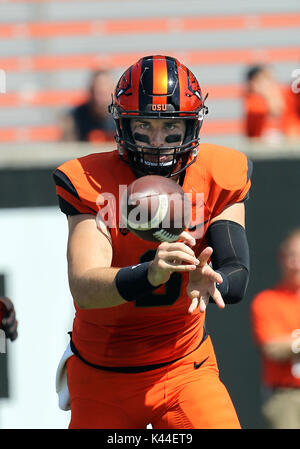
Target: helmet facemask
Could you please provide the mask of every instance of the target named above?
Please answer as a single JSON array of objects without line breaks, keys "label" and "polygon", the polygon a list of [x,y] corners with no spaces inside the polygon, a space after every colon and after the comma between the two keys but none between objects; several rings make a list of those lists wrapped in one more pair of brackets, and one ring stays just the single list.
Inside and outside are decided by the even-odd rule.
[{"label": "helmet facemask", "polygon": [[[165,140],[166,144],[163,146],[157,146],[151,145],[147,135],[145,134],[132,133],[129,121],[131,119],[122,119],[122,132],[123,138],[117,138],[119,154],[122,160],[131,166],[134,171],[138,176],[151,175],[158,175],[168,177],[173,177],[179,174],[195,161],[198,151],[199,139],[198,135],[202,124],[201,120],[185,120],[186,126],[184,136],[180,139],[181,143],[178,143],[177,134],[167,136]],[[174,136],[176,140],[172,146]]]}]

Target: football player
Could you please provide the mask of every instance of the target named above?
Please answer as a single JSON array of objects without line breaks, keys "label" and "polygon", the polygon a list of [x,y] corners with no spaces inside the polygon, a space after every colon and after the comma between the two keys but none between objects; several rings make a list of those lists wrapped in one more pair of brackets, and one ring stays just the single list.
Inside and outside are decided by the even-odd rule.
[{"label": "football player", "polygon": [[[156,429],[240,428],[239,420],[227,391],[220,379],[211,339],[205,331],[205,313],[208,302],[214,302],[222,309],[226,303],[235,303],[243,299],[249,276],[249,253],[245,230],[244,205],[250,186],[251,165],[244,154],[232,149],[210,144],[199,144],[199,133],[207,109],[198,81],[190,70],[173,57],[156,55],[142,58],[121,76],[114,93],[110,111],[116,123],[117,151],[93,154],[63,163],[54,173],[60,207],[67,216],[69,225],[68,260],[69,283],[76,311],[66,365],[68,391],[70,396],[71,416],[70,428],[144,428],[149,422]],[[119,202],[119,185],[129,185],[135,178],[150,174],[169,177],[182,186],[185,192],[203,195],[203,221],[189,225],[178,241],[158,243],[145,241],[119,227],[119,209],[111,206],[116,219],[111,226],[101,219],[102,194],[109,192]]]}]

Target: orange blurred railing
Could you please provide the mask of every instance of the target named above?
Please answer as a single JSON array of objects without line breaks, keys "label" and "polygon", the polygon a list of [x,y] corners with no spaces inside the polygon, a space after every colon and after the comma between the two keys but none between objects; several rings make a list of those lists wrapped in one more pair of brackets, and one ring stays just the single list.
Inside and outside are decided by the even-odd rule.
[{"label": "orange blurred railing", "polygon": [[[57,55],[18,57],[10,57],[0,58],[0,68],[6,71],[40,71],[63,70],[80,70],[78,69],[92,70],[100,67],[109,69],[113,69],[126,67],[131,64],[144,55],[144,52],[135,52],[133,53],[86,54],[76,55]],[[204,50],[180,51],[182,52],[161,50],[160,54],[169,54],[178,58],[184,61],[186,65],[190,65],[241,64],[255,64],[260,62],[269,63],[292,61],[299,61],[300,57],[300,47],[284,47],[256,49],[251,48],[241,49]]]},{"label": "orange blurred railing", "polygon": [[[300,26],[300,13],[261,14],[210,16],[156,17],[121,19],[112,19],[84,21],[45,21],[21,23],[2,23],[0,29],[0,39],[48,39],[60,37],[75,37],[156,34],[173,34],[177,37],[188,32],[272,29],[282,30],[291,28],[295,29]],[[80,70],[89,71],[100,68],[120,70],[126,68],[145,54],[141,52],[114,53],[109,50],[107,53],[48,55],[35,54],[26,57],[18,56],[0,58],[0,69],[10,73]],[[261,48],[242,48],[204,49],[177,51],[160,49],[160,53],[177,57],[188,66],[221,65],[227,66],[233,64],[245,66],[261,63],[294,63],[300,61],[300,46],[290,46]],[[29,90],[25,89],[0,95],[0,107],[6,108],[39,107],[68,107],[75,106],[86,98],[86,92],[82,90]],[[48,126],[26,127],[0,127],[0,142],[37,141],[51,142],[60,138],[60,128],[50,123]],[[242,120],[228,120],[206,120],[202,135],[226,135],[242,133]],[[242,98],[243,86],[236,84],[202,85],[204,93],[209,92],[209,100],[234,99]],[[9,0],[17,4],[22,2],[35,3],[48,2],[52,0]],[[83,1],[68,0],[74,5]],[[154,50],[147,50],[147,54],[158,53]]]},{"label": "orange blurred railing", "polygon": [[78,36],[127,34],[164,33],[177,32],[210,31],[275,28],[296,28],[300,26],[300,13],[295,14],[257,15],[236,15],[216,17],[216,16],[197,17],[165,18],[145,18],[85,21],[38,22],[1,24],[0,33],[0,38],[12,38],[16,37],[39,38],[45,38],[69,36]]}]

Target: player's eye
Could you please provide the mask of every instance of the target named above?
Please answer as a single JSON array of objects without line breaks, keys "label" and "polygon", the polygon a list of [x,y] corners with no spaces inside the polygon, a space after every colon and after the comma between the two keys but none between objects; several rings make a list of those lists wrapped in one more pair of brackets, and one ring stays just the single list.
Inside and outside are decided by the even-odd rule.
[{"label": "player's eye", "polygon": [[172,123],[166,123],[165,126],[166,129],[170,131],[171,130],[172,132],[172,130],[176,129],[176,124]]},{"label": "player's eye", "polygon": [[144,129],[149,129],[150,128],[150,124],[146,123],[140,123],[139,126],[140,128],[146,130]]}]

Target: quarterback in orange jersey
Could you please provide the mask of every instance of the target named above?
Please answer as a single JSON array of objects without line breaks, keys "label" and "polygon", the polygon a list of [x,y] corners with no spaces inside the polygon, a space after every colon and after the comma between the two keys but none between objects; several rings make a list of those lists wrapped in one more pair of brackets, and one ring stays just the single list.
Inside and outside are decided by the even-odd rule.
[{"label": "quarterback in orange jersey", "polygon": [[[232,149],[209,144],[199,144],[199,132],[207,110],[198,81],[188,68],[172,57],[156,55],[142,58],[122,75],[115,90],[110,110],[116,122],[117,151],[93,154],[63,163],[54,173],[60,207],[67,216],[69,225],[68,260],[69,283],[76,311],[70,342],[57,370],[57,387],[61,408],[71,408],[70,428],[143,428],[150,422],[154,428],[176,429],[219,428],[240,428],[239,420],[226,389],[219,379],[217,363],[210,338],[205,331],[205,313],[208,302],[214,302],[221,308],[241,300],[245,292],[249,275],[249,254],[244,221],[244,205],[250,186],[251,165],[244,154]],[[135,178],[152,174],[169,177],[191,195],[202,194],[202,221],[192,221],[176,243],[143,241],[122,227],[119,220],[120,186],[128,186]],[[105,221],[103,198],[111,197],[110,211],[115,220]],[[195,208],[201,206],[192,200],[192,217],[197,216]]]}]

